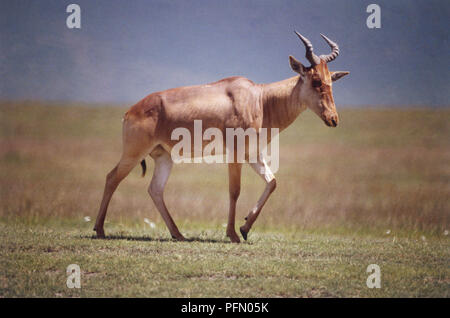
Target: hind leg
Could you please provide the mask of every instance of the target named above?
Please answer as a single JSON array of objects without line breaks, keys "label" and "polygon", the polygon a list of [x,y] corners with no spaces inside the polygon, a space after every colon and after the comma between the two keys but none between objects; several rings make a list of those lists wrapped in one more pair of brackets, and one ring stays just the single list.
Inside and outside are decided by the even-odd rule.
[{"label": "hind leg", "polygon": [[184,241],[185,239],[178,229],[172,218],[169,213],[163,198],[164,189],[170,174],[173,162],[169,153],[160,146],[158,146],[151,152],[150,156],[154,159],[155,163],[154,172],[148,191],[155,205],[160,213],[168,228],[170,232],[172,237],[180,241]]},{"label": "hind leg", "polygon": [[105,238],[104,227],[104,223],[109,203],[113,194],[117,188],[119,184],[141,160],[141,156],[134,156],[134,157],[124,155],[114,169],[109,172],[106,178],[106,180],[103,197],[101,203],[94,229],[96,232],[98,238]]},{"label": "hind leg", "polygon": [[109,203],[113,194],[117,188],[119,184],[142,159],[147,154],[151,151],[152,147],[151,139],[150,141],[146,132],[141,129],[136,129],[134,121],[130,121],[125,118],[123,126],[123,151],[121,159],[114,169],[109,172],[107,176],[103,196],[94,229],[97,233],[97,237],[101,238],[105,237],[104,228],[104,223]]}]

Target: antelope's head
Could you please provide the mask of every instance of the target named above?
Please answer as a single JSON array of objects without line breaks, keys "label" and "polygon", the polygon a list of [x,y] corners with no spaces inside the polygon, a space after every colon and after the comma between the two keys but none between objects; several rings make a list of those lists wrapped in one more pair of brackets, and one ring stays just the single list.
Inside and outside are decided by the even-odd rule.
[{"label": "antelope's head", "polygon": [[331,72],[328,69],[327,63],[333,61],[339,54],[339,46],[325,36],[321,34],[332,50],[331,54],[318,56],[313,53],[313,47],[310,41],[295,31],[297,35],[303,43],[306,49],[306,58],[311,63],[311,67],[306,67],[297,60],[293,56],[289,56],[290,64],[292,69],[299,74],[303,82],[300,92],[302,100],[305,100],[309,108],[313,111],[324,121],[327,126],[335,127],[338,125],[339,119],[332,93],[332,83],[350,73],[341,71]]}]

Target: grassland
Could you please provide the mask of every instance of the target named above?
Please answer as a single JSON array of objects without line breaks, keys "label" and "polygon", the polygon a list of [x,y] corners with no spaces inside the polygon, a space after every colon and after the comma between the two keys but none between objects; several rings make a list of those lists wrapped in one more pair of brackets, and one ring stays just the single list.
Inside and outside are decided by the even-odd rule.
[{"label": "grassland", "polygon": [[[248,242],[238,245],[229,244],[224,234],[228,208],[227,170],[225,165],[175,165],[165,193],[167,205],[182,233],[192,240],[183,243],[173,242],[146,191],[150,177],[141,178],[138,166],[121,185],[112,200],[105,225],[107,240],[92,239],[92,229],[102,192],[106,173],[117,163],[121,150],[121,117],[126,108],[84,105],[50,105],[30,102],[16,103],[3,102],[0,108],[0,296],[20,296],[64,297],[68,296],[229,297],[321,297],[325,296],[398,297],[449,297],[450,283],[449,215],[450,179],[450,109],[344,109],[340,111],[341,123],[337,129],[328,128],[310,112],[306,112],[280,136],[280,168],[277,174],[277,189],[266,205],[250,234]],[[237,223],[241,224],[265,186],[249,168],[243,168],[242,191],[238,202]],[[66,267],[73,262],[82,268],[82,289],[74,290],[65,287]],[[382,270],[382,289],[366,288],[367,265],[377,263]],[[155,223],[155,229],[144,222],[144,217]],[[150,171],[153,164],[147,159]]]}]

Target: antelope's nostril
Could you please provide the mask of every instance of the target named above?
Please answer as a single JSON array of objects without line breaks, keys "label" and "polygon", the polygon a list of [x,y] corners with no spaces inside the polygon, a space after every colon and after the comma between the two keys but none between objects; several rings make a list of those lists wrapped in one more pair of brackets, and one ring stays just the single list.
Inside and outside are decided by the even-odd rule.
[{"label": "antelope's nostril", "polygon": [[338,126],[337,125],[337,121],[335,117],[334,116],[331,120],[334,127]]}]

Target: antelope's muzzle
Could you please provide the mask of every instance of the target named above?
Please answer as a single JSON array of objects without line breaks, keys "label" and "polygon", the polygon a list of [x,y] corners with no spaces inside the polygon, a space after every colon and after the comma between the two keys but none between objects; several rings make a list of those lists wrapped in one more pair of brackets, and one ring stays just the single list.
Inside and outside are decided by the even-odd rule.
[{"label": "antelope's muzzle", "polygon": [[339,122],[339,118],[337,114],[333,114],[333,115],[324,116],[323,121],[324,119],[325,124],[330,127],[335,127],[337,126]]}]

